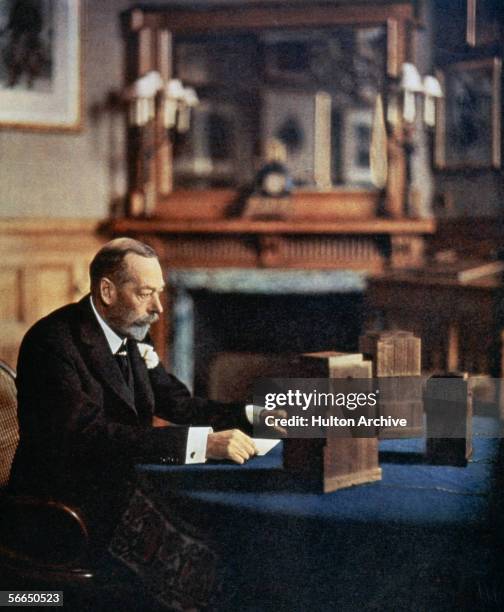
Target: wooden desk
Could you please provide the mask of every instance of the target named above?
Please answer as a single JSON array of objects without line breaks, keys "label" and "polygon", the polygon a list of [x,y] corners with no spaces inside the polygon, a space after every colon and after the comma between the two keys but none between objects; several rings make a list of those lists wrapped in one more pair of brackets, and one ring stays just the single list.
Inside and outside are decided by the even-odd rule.
[{"label": "wooden desk", "polygon": [[422,338],[422,362],[424,370],[452,371],[459,370],[502,377],[500,347],[500,319],[498,309],[502,294],[500,277],[488,277],[464,284],[452,279],[439,277],[425,278],[398,271],[389,273],[370,279],[366,300],[367,328],[403,329],[413,331]]}]

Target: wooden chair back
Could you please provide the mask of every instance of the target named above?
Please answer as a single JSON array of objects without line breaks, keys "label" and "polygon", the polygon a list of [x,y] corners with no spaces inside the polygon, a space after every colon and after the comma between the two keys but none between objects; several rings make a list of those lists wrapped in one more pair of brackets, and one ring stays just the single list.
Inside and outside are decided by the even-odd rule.
[{"label": "wooden chair back", "polygon": [[7,484],[13,459],[17,446],[19,438],[19,434],[17,412],[17,399],[15,381],[15,372],[4,362],[0,361],[0,489],[4,488]]}]

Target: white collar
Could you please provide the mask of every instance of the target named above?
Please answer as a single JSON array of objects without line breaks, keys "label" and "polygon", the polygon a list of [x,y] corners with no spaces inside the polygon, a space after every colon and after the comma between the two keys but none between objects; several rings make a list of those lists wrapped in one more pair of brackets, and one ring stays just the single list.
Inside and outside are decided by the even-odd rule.
[{"label": "white collar", "polygon": [[90,296],[90,301],[93,312],[100,326],[103,331],[110,349],[113,354],[117,353],[123,345],[126,339],[121,338],[117,333],[113,331],[110,327],[104,320],[97,311],[93,301],[92,296]]}]

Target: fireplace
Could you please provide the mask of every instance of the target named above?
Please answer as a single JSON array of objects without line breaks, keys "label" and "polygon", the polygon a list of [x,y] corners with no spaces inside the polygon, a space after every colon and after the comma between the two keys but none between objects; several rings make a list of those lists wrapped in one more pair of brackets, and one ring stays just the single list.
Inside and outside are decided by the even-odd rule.
[{"label": "fireplace", "polygon": [[[295,351],[335,348],[353,350],[358,332],[365,279],[381,274],[384,270],[415,267],[423,261],[424,235],[433,233],[436,224],[430,219],[417,220],[400,218],[336,218],[321,210],[314,217],[267,221],[225,217],[214,201],[199,193],[183,203],[160,204],[154,217],[141,219],[115,219],[108,224],[108,230],[115,236],[128,235],[154,246],[167,275],[166,315],[152,328],[152,335],[161,357],[178,376],[197,392],[204,392],[208,385],[205,370],[217,354],[239,347],[240,351]],[[174,210],[186,215],[189,201],[198,206],[198,214],[190,218],[173,215]]]},{"label": "fireplace", "polygon": [[365,286],[365,275],[360,272],[340,270],[304,270],[178,269],[169,273],[169,282],[172,293],[171,325],[172,335],[168,342],[172,372],[198,394],[207,396],[212,387],[210,379],[216,360],[225,360],[227,356],[241,354],[241,363],[245,353],[257,361],[257,356],[272,356],[332,349],[348,351],[356,350],[358,337],[361,329],[363,293]]}]

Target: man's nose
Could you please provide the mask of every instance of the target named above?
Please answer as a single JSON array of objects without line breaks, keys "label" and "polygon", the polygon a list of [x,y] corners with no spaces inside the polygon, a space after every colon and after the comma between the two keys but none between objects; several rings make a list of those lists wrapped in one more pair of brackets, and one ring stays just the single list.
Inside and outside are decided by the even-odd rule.
[{"label": "man's nose", "polygon": [[155,293],[153,295],[153,299],[151,305],[151,311],[160,314],[163,312],[163,308],[159,294]]}]

